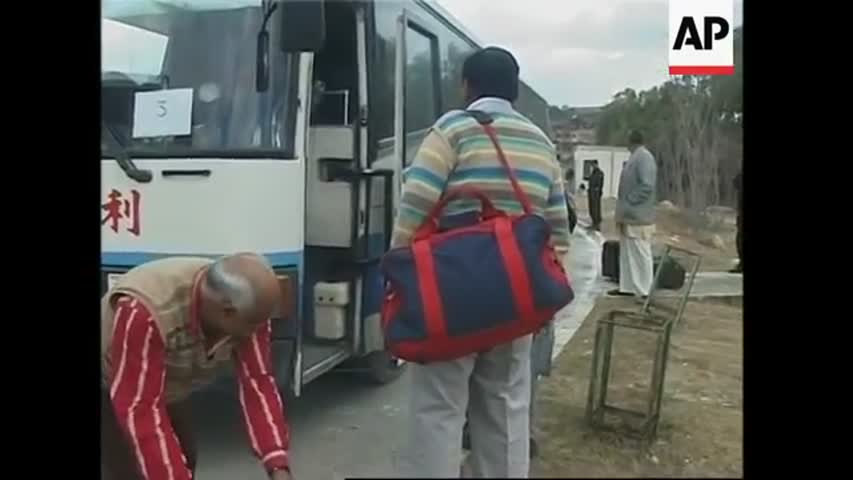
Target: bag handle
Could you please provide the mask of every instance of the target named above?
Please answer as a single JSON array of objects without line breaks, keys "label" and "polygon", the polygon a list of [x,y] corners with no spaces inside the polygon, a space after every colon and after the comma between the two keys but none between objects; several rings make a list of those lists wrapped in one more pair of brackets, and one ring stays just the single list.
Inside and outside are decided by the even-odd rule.
[{"label": "bag handle", "polygon": [[470,186],[462,186],[448,190],[430,211],[422,224],[416,231],[414,237],[415,241],[428,237],[438,231],[439,227],[439,219],[444,208],[452,201],[461,198],[474,198],[480,200],[481,206],[481,218],[488,219],[502,215],[503,213],[495,208],[490,199],[482,191]]},{"label": "bag handle", "polygon": [[529,198],[521,188],[514,171],[509,164],[497,138],[497,134],[492,124],[494,120],[488,113],[477,110],[470,110],[466,112],[471,115],[482,127],[496,149],[498,157],[500,161],[507,173],[516,197],[522,205],[525,214],[532,214],[532,207]]}]

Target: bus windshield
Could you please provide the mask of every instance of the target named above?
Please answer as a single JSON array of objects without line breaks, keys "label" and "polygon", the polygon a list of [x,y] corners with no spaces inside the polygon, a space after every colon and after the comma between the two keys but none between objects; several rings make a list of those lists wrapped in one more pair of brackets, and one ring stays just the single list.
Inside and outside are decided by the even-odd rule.
[{"label": "bus windshield", "polygon": [[[296,112],[296,57],[277,48],[280,21],[274,11],[265,26],[269,34],[269,87],[263,93],[256,90],[256,64],[258,35],[264,29],[264,14],[269,8],[269,2],[260,0],[102,0],[102,57],[101,61],[102,121],[130,155],[176,157],[269,155],[284,156],[292,155]],[[110,149],[102,147],[102,156],[110,156]]]}]

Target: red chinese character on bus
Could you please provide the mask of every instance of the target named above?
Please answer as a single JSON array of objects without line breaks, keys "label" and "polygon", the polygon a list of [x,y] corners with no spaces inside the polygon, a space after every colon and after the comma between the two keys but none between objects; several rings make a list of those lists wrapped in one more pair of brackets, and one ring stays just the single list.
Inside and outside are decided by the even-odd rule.
[{"label": "red chinese character on bus", "polygon": [[102,225],[110,222],[109,226],[113,231],[117,233],[122,219],[127,220],[130,225],[126,230],[135,236],[139,236],[141,232],[139,215],[141,195],[137,190],[131,190],[130,198],[124,198],[121,192],[113,188],[107,197],[108,199],[106,203],[102,205],[102,210],[106,211],[106,216],[102,220]]}]

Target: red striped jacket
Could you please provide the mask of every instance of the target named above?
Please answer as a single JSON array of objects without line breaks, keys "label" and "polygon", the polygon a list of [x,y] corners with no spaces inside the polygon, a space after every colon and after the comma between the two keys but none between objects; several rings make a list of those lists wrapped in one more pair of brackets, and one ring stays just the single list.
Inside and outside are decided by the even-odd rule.
[{"label": "red striped jacket", "polygon": [[144,477],[148,480],[188,480],[191,475],[166,412],[166,404],[186,398],[193,391],[214,380],[227,364],[236,368],[240,401],[252,449],[268,471],[288,467],[289,434],[283,404],[271,371],[270,358],[271,322],[267,323],[246,341],[238,344],[226,339],[207,351],[194,305],[197,280],[210,261],[206,259],[169,259],[149,263],[128,272],[104,298],[102,305],[102,348],[105,386],[109,391],[118,421],[127,434]]}]

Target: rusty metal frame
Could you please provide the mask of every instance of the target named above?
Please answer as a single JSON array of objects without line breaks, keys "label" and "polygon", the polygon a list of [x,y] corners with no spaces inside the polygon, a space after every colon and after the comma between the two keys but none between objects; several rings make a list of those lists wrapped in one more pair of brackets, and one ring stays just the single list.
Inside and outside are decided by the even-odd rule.
[{"label": "rusty metal frame", "polygon": [[[589,424],[597,429],[617,431],[605,422],[605,414],[615,415],[625,419],[643,420],[638,428],[618,431],[645,441],[650,441],[656,437],[659,423],[672,330],[681,320],[701,262],[701,257],[693,252],[667,245],[661,260],[666,261],[673,250],[680,251],[695,259],[687,282],[676,309],[653,303],[660,275],[661,269],[656,273],[650,293],[639,310],[611,310],[604,318],[597,320],[591,374],[586,409],[586,417]],[[608,405],[606,400],[610,376],[610,366],[616,327],[646,331],[657,335],[657,342],[648,395],[646,411],[633,411]]]}]

